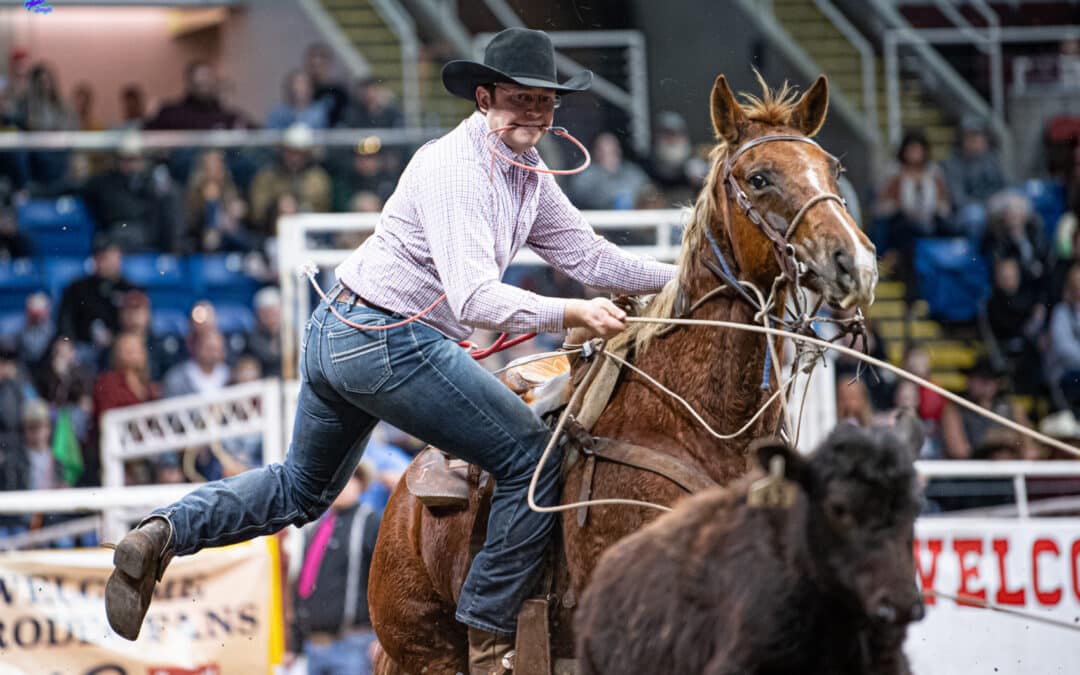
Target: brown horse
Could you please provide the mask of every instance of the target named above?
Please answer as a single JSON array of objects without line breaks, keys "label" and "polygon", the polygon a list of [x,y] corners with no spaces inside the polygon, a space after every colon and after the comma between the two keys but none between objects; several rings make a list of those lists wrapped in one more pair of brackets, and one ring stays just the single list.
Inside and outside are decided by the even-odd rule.
[{"label": "brown horse", "polygon": [[[711,97],[711,115],[718,141],[709,178],[697,200],[680,249],[678,278],[653,299],[645,313],[654,316],[673,316],[680,297],[695,301],[717,286],[716,257],[707,232],[717,244],[735,277],[752,282],[766,293],[791,260],[784,252],[790,243],[800,264],[793,266],[802,283],[833,307],[870,304],[877,278],[874,249],[836,198],[839,163],[809,139],[825,122],[829,91],[824,76],[798,99],[786,85],[775,93],[762,83],[762,98],[749,96],[740,105],[722,75],[715,82]],[[378,672],[439,673],[467,672],[467,632],[454,618],[455,604],[469,565],[473,509],[436,516],[400,485],[393,493],[385,513],[371,567],[369,601],[373,624],[385,652]],[[657,325],[635,324],[619,338],[633,341],[633,363],[693,404],[712,428],[727,433],[742,427],[766,401],[771,392],[761,389],[766,338],[750,332],[697,326],[662,332]],[[751,439],[777,431],[782,411],[775,402],[743,436],[720,445],[679,405],[636,374],[624,371],[592,433],[648,447],[687,462],[717,483],[725,484],[748,471],[747,447]],[[592,507],[582,528],[573,511],[564,514],[560,541],[566,562],[553,586],[560,605],[554,618],[553,652],[560,657],[573,657],[572,609],[603,549],[655,518],[657,510],[623,506]],[[679,486],[658,475],[614,463],[597,462],[592,482],[592,498],[621,497],[669,505],[687,495]],[[749,323],[755,312],[746,301],[730,291],[700,304],[691,317]],[[567,470],[562,502],[576,501],[583,479],[583,462],[577,462]],[[779,386],[775,368],[771,369],[772,387]]]}]

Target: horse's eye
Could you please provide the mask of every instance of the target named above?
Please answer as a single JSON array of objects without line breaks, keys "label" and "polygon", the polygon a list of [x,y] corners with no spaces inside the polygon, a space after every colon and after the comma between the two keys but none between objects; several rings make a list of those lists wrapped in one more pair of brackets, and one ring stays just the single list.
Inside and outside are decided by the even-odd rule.
[{"label": "horse's eye", "polygon": [[761,190],[768,186],[769,182],[765,176],[759,173],[751,175],[748,179],[749,184],[756,190]]}]

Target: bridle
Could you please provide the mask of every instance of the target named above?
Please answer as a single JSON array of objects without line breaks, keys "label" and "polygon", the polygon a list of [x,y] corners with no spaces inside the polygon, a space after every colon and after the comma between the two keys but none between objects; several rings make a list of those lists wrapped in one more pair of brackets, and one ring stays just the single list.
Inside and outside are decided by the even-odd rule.
[{"label": "bridle", "polygon": [[[812,197],[804,203],[789,224],[782,216],[770,211],[765,218],[757,208],[735,178],[734,170],[737,163],[744,154],[753,148],[767,143],[785,141],[806,143],[816,147],[832,159],[837,159],[825,150],[815,141],[805,136],[786,134],[761,136],[746,142],[729,155],[724,162],[722,184],[725,190],[730,192],[736,203],[743,211],[749,220],[754,223],[773,244],[774,252],[783,276],[792,284],[797,284],[801,275],[805,271],[794,255],[794,249],[790,241],[800,223],[811,208],[822,201],[836,201],[846,210],[846,201],[836,193],[822,192]],[[771,225],[770,221],[784,224],[783,232]],[[726,198],[723,207],[726,209]]]}]

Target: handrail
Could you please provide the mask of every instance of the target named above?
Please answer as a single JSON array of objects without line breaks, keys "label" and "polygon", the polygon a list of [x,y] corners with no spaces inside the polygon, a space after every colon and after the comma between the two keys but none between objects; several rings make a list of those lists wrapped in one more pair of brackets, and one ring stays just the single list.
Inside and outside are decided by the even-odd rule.
[{"label": "handrail", "polygon": [[[769,6],[761,4],[756,0],[735,0],[736,4],[742,11],[769,40],[772,45],[783,52],[785,60],[798,70],[806,80],[813,81],[822,71],[812,57],[796,43],[774,17]],[[865,142],[876,146],[879,134],[843,91],[830,91],[830,110],[839,114]]]},{"label": "handrail", "polygon": [[370,66],[364,58],[356,49],[337,23],[317,0],[298,0],[299,7],[308,17],[322,35],[325,41],[342,62],[352,78],[364,77],[370,73]]},{"label": "handrail", "polygon": [[1016,507],[1018,518],[1027,519],[1031,514],[1026,481],[1028,477],[1080,477],[1080,462],[1068,460],[1038,461],[943,460],[942,460],[916,462],[917,471],[924,477],[933,478],[958,478],[967,479],[990,478],[1011,478],[1016,499]]},{"label": "handrail", "polygon": [[830,0],[814,0],[815,4],[822,13],[833,25],[852,45],[859,52],[862,72],[862,87],[863,105],[868,123],[876,134],[880,130],[877,107],[877,90],[875,60],[875,55],[872,45],[862,34]]},{"label": "handrail", "polygon": [[369,0],[376,11],[401,43],[402,80],[403,92],[403,110],[407,125],[419,126],[421,117],[419,75],[419,41],[416,34],[416,28],[412,18],[397,0]]},{"label": "handrail", "polygon": [[[270,147],[283,144],[289,130],[264,129],[252,130],[228,129],[230,130],[164,131],[115,130],[111,131],[17,131],[0,133],[0,150],[70,149],[75,150],[116,150],[133,141],[144,149]],[[383,146],[395,146],[419,144],[442,135],[446,130],[436,127],[398,127],[392,128],[327,129],[311,130],[311,147],[355,146],[360,138],[375,136]]]}]

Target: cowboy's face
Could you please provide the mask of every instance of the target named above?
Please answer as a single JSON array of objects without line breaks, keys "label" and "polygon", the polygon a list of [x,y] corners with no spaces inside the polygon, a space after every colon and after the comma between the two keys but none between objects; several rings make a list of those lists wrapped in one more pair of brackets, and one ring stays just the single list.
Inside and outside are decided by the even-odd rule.
[{"label": "cowboy's face", "polygon": [[475,95],[479,108],[485,114],[490,130],[512,125],[520,125],[501,134],[502,141],[516,153],[521,153],[536,145],[545,133],[543,129],[551,126],[559,98],[552,89],[528,87],[502,82],[494,84],[494,97],[487,88],[480,86],[476,88]]}]

